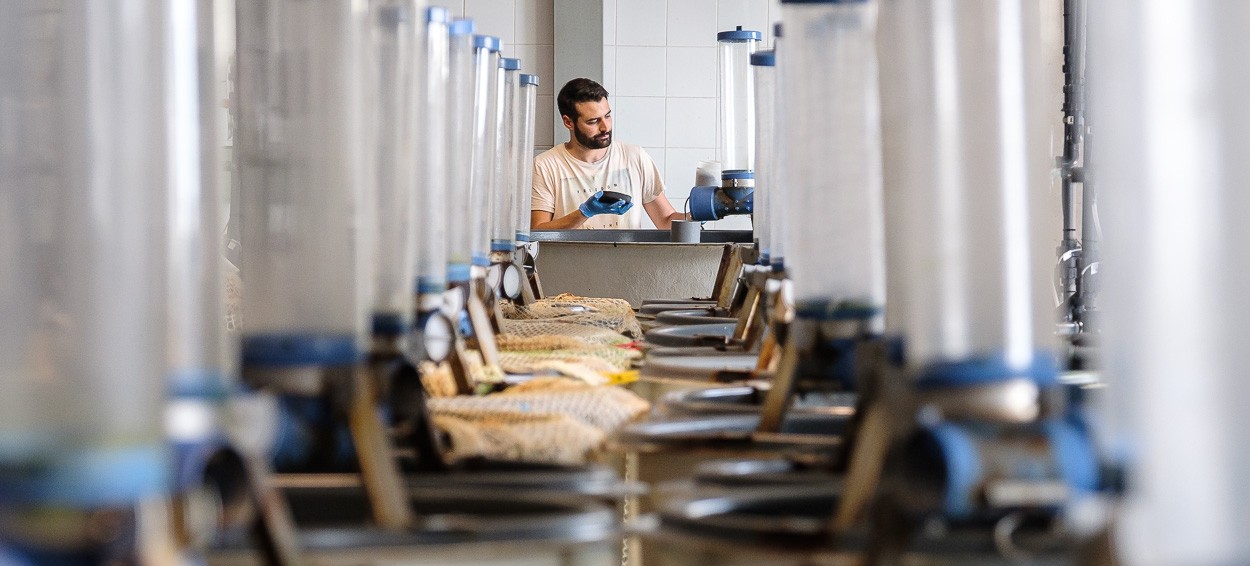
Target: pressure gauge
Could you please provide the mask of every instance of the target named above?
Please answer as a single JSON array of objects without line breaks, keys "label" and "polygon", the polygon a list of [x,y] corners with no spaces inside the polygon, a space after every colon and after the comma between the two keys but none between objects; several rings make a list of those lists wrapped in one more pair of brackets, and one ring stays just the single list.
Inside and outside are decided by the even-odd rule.
[{"label": "pressure gauge", "polygon": [[519,266],[513,263],[502,264],[502,273],[501,290],[504,297],[514,300],[518,299],[521,295],[522,284],[524,277]]}]

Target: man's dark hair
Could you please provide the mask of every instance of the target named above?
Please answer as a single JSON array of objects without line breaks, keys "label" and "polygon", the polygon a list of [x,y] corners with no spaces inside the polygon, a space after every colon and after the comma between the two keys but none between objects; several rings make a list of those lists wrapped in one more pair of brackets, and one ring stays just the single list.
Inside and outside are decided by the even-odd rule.
[{"label": "man's dark hair", "polygon": [[561,115],[566,116],[575,121],[578,117],[575,105],[582,102],[596,102],[608,97],[608,92],[602,85],[588,78],[576,78],[565,84],[558,94],[556,100],[558,109]]}]

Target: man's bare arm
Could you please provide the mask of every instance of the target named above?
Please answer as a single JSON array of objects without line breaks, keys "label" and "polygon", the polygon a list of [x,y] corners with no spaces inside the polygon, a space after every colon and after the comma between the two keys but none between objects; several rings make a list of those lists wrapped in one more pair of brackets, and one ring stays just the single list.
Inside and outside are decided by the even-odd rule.
[{"label": "man's bare arm", "polygon": [[688,219],[686,214],[675,210],[665,195],[661,194],[649,203],[644,204],[644,208],[657,229],[670,229],[672,220],[683,220]]},{"label": "man's bare arm", "polygon": [[531,210],[531,230],[578,229],[584,224],[588,218],[577,209],[567,215],[555,220],[553,212]]}]

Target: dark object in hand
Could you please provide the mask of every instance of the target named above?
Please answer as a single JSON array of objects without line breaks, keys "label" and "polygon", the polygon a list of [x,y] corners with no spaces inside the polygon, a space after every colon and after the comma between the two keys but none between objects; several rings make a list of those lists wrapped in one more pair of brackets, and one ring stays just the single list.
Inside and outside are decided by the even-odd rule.
[{"label": "dark object in hand", "polygon": [[614,191],[606,191],[606,189],[598,199],[601,202],[609,204],[621,201],[629,202],[632,201],[632,197],[628,194]]}]

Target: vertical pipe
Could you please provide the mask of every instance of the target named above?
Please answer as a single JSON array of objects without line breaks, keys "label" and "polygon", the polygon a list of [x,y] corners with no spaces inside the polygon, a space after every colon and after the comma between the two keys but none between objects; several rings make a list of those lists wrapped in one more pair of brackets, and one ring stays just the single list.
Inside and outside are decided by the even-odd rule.
[{"label": "vertical pipe", "polygon": [[457,19],[452,22],[449,29],[449,61],[447,147],[450,172],[446,192],[448,196],[447,224],[448,259],[447,276],[450,283],[469,281],[473,252],[471,234],[472,202],[470,198],[475,140],[474,49],[473,20]]},{"label": "vertical pipe", "polygon": [[1250,418],[1241,403],[1250,390],[1244,371],[1250,359],[1242,339],[1250,313],[1244,290],[1250,283],[1250,258],[1244,244],[1250,233],[1245,221],[1250,208],[1244,180],[1250,172],[1244,157],[1250,149],[1250,112],[1244,102],[1250,94],[1250,39],[1243,30],[1250,17],[1250,5],[1235,1],[1180,2],[1109,0],[1089,3],[1090,115],[1098,127],[1090,142],[1096,161],[1091,163],[1103,199],[1106,329],[1108,405],[1103,412],[1112,428],[1113,451],[1128,462],[1127,493],[1116,539],[1127,564],[1237,564],[1250,562],[1250,540],[1243,536],[1250,521],[1250,492],[1244,479],[1250,472],[1250,454],[1243,440]]},{"label": "vertical pipe", "polygon": [[[187,120],[184,142],[197,143],[196,115],[171,111],[165,101],[166,71],[187,61],[185,57],[166,64],[163,3],[153,0],[68,3],[24,0],[0,3],[0,221],[0,320],[0,476],[0,514],[12,513],[30,505],[86,510],[102,507],[127,507],[166,488],[169,469],[162,446],[167,292],[165,273],[168,174],[176,169],[167,156],[166,134],[176,129],[169,119]],[[180,165],[187,181],[198,181],[198,154],[189,151]],[[0,539],[12,540],[10,527],[0,525]]]},{"label": "vertical pipe", "polygon": [[364,314],[371,305],[371,216],[375,211],[367,167],[369,157],[362,73],[367,7],[363,1],[311,2],[295,0],[267,0],[238,3],[238,150],[244,199],[242,277],[247,288],[244,297],[244,363],[313,365],[355,362],[364,346]]},{"label": "vertical pipe", "polygon": [[518,123],[520,128],[521,140],[517,149],[519,154],[517,158],[518,178],[516,213],[516,241],[521,244],[530,240],[530,210],[532,191],[532,176],[536,125],[535,117],[537,88],[540,80],[537,75],[523,73],[520,77],[522,96],[520,109],[522,117]]},{"label": "vertical pipe", "polygon": [[449,73],[449,14],[446,8],[429,7],[424,12],[423,32],[419,35],[421,72],[415,76],[419,111],[413,114],[417,135],[414,173],[416,177],[414,204],[417,208],[418,250],[416,273],[416,292],[420,298],[418,308],[423,313],[437,309],[447,284],[448,254],[448,222],[451,186],[449,158],[455,153],[448,145],[449,103],[448,99]]}]

